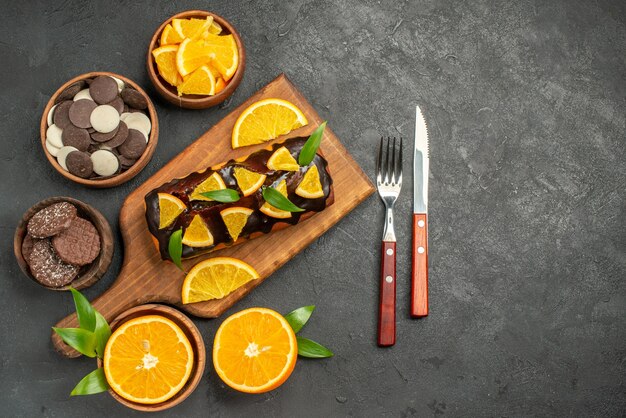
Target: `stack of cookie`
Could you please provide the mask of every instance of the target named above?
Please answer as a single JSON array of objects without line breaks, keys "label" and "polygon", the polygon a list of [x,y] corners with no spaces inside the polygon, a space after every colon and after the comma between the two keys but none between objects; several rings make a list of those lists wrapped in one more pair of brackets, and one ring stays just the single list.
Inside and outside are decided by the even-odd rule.
[{"label": "stack of cookie", "polygon": [[148,101],[143,94],[116,78],[108,76],[99,76],[70,84],[58,97],[47,115],[46,148],[49,153],[56,158],[62,168],[79,177],[96,179],[117,175],[134,165],[146,149],[152,127],[151,121],[146,112]]},{"label": "stack of cookie", "polygon": [[50,205],[34,214],[27,224],[27,234],[22,241],[22,255],[29,267],[32,275],[38,282],[48,287],[62,287],[72,282],[79,274],[82,268],[93,262],[100,255],[101,244],[100,237],[96,228],[90,221],[78,216],[77,207],[67,202],[61,202]]}]

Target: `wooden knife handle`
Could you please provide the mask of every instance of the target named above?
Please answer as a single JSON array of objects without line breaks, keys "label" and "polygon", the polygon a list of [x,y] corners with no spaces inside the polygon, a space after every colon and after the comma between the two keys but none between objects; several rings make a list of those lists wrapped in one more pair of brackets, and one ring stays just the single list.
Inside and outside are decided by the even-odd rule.
[{"label": "wooden knife handle", "polygon": [[423,317],[428,315],[428,229],[427,214],[413,214],[413,235],[412,258],[411,304],[410,313],[412,317]]},{"label": "wooden knife handle", "polygon": [[380,295],[379,310],[378,337],[378,346],[391,346],[395,344],[395,334],[396,288],[396,242],[383,241],[382,246],[381,269]]}]

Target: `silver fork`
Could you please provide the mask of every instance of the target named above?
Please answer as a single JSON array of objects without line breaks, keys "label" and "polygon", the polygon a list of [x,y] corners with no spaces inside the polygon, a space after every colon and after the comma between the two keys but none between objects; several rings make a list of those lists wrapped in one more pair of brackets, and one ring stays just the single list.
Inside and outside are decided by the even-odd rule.
[{"label": "silver fork", "polygon": [[[402,138],[400,138],[399,147],[396,147],[396,138],[385,140],[381,137],[378,155],[376,174],[377,189],[386,209],[384,232],[382,242],[381,275],[379,308],[378,341],[378,346],[391,346],[395,344],[396,270],[396,240],[393,221],[393,207],[400,193],[402,182]],[[384,145],[386,141],[386,152]]]}]

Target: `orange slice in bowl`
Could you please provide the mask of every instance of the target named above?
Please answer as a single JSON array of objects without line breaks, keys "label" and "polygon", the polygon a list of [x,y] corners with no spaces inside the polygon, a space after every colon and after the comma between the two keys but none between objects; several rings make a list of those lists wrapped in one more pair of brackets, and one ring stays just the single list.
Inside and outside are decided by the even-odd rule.
[{"label": "orange slice in bowl", "polygon": [[190,200],[214,201],[213,199],[203,196],[202,193],[217,190],[225,189],[226,186],[222,178],[219,173],[215,172],[205,180],[198,185],[192,192],[190,196]]},{"label": "orange slice in bowl", "polygon": [[182,301],[184,304],[205,301],[215,299],[221,299],[246,283],[259,278],[259,276],[255,269],[241,260],[229,257],[215,257],[203,261],[195,265],[189,272],[185,278],[182,289]]},{"label": "orange slice in bowl", "polygon": [[174,31],[178,37],[182,39],[189,38],[194,38],[201,37],[210,27],[213,22],[213,17],[208,15],[206,19],[188,18],[190,19],[173,19],[171,24]]},{"label": "orange slice in bowl", "polygon": [[164,29],[161,35],[160,40],[160,44],[161,46],[177,44],[183,41],[184,37],[179,36],[173,29],[172,25],[168,24]]},{"label": "orange slice in bowl", "polygon": [[270,98],[255,102],[243,111],[235,123],[232,134],[232,147],[233,149],[245,146],[262,143],[278,137],[308,124],[307,119],[300,109],[290,102],[279,98]]},{"label": "orange slice in bowl", "polygon": [[234,167],[234,176],[241,191],[244,196],[248,196],[252,194],[258,190],[263,184],[266,178],[266,175],[260,174],[246,169],[242,167]]},{"label": "orange slice in bowl", "polygon": [[208,227],[200,215],[195,215],[189,225],[185,230],[182,240],[182,243],[191,247],[207,247],[213,245],[214,239]]},{"label": "orange slice in bowl", "polygon": [[172,86],[177,86],[184,81],[178,72],[176,65],[176,57],[178,49],[178,45],[165,45],[153,50],[152,54],[156,63],[158,72],[161,77]]},{"label": "orange slice in bowl", "polygon": [[198,40],[192,40],[191,38],[187,38],[180,44],[176,58],[176,63],[178,71],[183,77],[191,73],[204,65],[210,64],[212,60],[211,52],[207,47],[202,39]]},{"label": "orange slice in bowl", "polygon": [[295,367],[298,348],[295,334],[287,321],[277,312],[264,308],[250,308],[232,315],[221,324],[215,336],[213,350],[213,361],[215,369],[218,375],[227,385],[236,390],[249,393],[262,393],[275,389],[287,380]]},{"label": "orange slice in bowl", "polygon": [[[271,205],[267,201],[258,209],[263,213],[271,217],[282,219],[290,218],[292,216],[291,212],[279,209]],[[287,190],[286,181],[282,180],[276,188],[276,190],[286,197],[287,197]]]},{"label": "orange slice in bowl", "polygon": [[252,209],[244,207],[232,207],[225,209],[220,212],[222,218],[233,241],[237,240],[241,232],[245,226],[250,215],[254,212]]},{"label": "orange slice in bowl", "polygon": [[103,358],[103,366],[106,379],[112,390],[125,399],[142,404],[154,404],[166,401],[175,395],[182,389],[189,378],[194,364],[194,356],[191,344],[181,329],[170,319],[157,315],[148,315],[129,320],[114,331],[107,342]]},{"label": "orange slice in bowl", "polygon": [[324,196],[324,192],[320,180],[319,173],[318,169],[316,165],[312,165],[307,171],[304,176],[302,180],[296,189],[295,192],[297,195],[305,198],[312,199],[319,198]]},{"label": "orange slice in bowl", "polygon": [[159,209],[159,229],[162,229],[172,224],[175,220],[186,208],[185,203],[178,198],[170,194],[164,193],[158,193]]},{"label": "orange slice in bowl", "polygon": [[178,93],[179,97],[183,94],[210,95],[214,95],[215,93],[216,81],[210,69],[206,66],[202,66],[192,72],[192,73],[185,77],[183,82],[177,86]]},{"label": "orange slice in bowl", "polygon": [[226,81],[230,80],[236,71],[239,64],[239,56],[236,42],[233,35],[225,35],[219,36],[209,33],[203,38],[205,46],[211,55],[212,63],[218,70]]},{"label": "orange slice in bowl", "polygon": [[266,166],[271,170],[280,171],[278,170],[289,171],[298,171],[300,167],[297,161],[293,157],[287,148],[283,146],[277,149],[268,160]]}]

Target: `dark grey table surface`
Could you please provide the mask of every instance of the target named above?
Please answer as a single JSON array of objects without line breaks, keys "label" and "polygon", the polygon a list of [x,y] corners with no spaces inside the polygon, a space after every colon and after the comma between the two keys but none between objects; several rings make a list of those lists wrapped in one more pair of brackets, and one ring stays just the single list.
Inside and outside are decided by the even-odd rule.
[{"label": "dark grey table surface", "polygon": [[[414,105],[423,106],[431,130],[430,217],[430,317],[419,321],[408,318],[410,264],[411,160],[404,160],[405,186],[397,205],[398,261],[397,346],[387,350],[375,345],[382,204],[374,195],[226,313],[253,306],[270,307],[284,313],[308,303],[318,307],[304,333],[334,349],[336,357],[321,361],[300,360],[289,382],[273,392],[255,396],[238,393],[222,385],[209,362],[198,389],[180,406],[155,416],[215,416],[623,416],[626,412],[626,287],[623,282],[626,271],[626,1],[309,1],[284,2],[4,1],[0,27],[1,226],[0,347],[0,415],[10,417],[140,416],[104,394],[73,398],[67,396],[76,382],[96,365],[92,359],[65,359],[56,354],[49,341],[50,326],[73,310],[70,294],[45,291],[21,275],[12,253],[12,233],[23,212],[35,202],[54,195],[72,196],[99,207],[116,231],[116,253],[108,274],[85,294],[93,299],[111,285],[120,269],[122,253],[117,217],[124,197],[242,101],[284,71],[322,115],[371,179],[379,135],[402,135],[412,146]],[[67,79],[91,70],[109,70],[132,78],[148,90],[157,105],[161,131],[158,149],[146,169],[129,183],[109,190],[90,190],[64,180],[46,161],[39,142],[38,123],[49,96]],[[247,48],[248,64],[244,80],[228,105],[198,112],[172,107],[156,96],[145,71],[146,47],[155,28],[171,14],[190,8],[208,9],[226,17],[240,30]],[[210,352],[219,320],[196,320]]]}]

